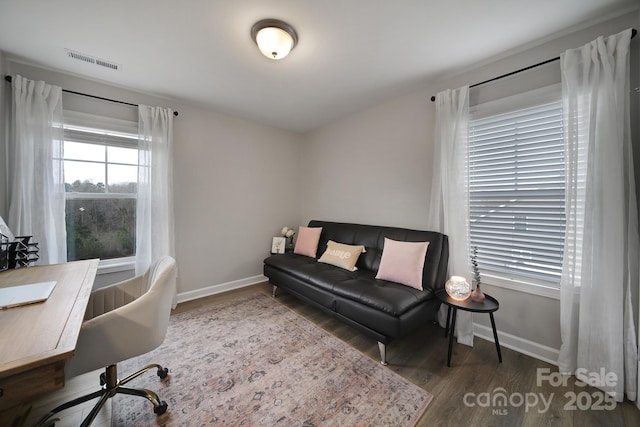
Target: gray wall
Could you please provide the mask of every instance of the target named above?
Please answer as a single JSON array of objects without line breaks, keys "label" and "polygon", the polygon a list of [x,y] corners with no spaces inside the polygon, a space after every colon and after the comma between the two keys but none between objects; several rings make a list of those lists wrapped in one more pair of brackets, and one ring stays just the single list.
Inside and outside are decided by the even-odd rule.
[{"label": "gray wall", "polygon": [[[638,13],[634,11],[610,20],[513,53],[509,53],[456,76],[430,82],[410,93],[316,130],[304,136],[302,162],[305,166],[302,212],[302,221],[320,219],[388,225],[425,229],[428,203],[430,193],[435,109],[430,97],[442,90],[480,82],[560,55],[564,50],[581,46],[601,35],[607,36],[631,27],[639,27]],[[559,299],[488,285],[484,289],[500,301],[501,306],[496,315],[497,328],[504,334],[503,343],[553,361],[560,346]],[[471,90],[471,99],[473,103],[501,97],[513,92],[515,87],[533,88],[560,82],[559,62]],[[476,315],[473,320],[481,327],[475,330],[485,336],[490,326],[488,316]],[[639,42],[633,39],[636,53]],[[634,75],[637,84],[637,60]],[[635,119],[636,135],[638,123]]]},{"label": "gray wall", "polygon": [[[31,79],[45,81],[67,89],[128,102],[171,107],[181,113],[174,120],[174,171],[176,254],[179,267],[179,292],[188,298],[262,280],[262,261],[270,252],[272,237],[278,235],[283,225],[296,226],[298,222],[299,165],[300,135],[166,99],[160,98],[21,63],[6,61],[3,74],[20,74]],[[63,94],[63,108],[137,121],[137,109],[75,95]],[[133,275],[131,271],[97,276],[96,286],[102,286]],[[6,207],[0,215],[6,215]]]}]

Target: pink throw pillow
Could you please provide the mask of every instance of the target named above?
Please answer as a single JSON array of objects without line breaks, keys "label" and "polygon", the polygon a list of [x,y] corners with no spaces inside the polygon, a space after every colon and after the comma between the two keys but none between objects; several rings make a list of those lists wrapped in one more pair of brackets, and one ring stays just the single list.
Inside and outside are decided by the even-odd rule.
[{"label": "pink throw pillow", "polygon": [[314,258],[316,257],[318,244],[322,230],[322,227],[309,227],[299,226],[298,235],[294,249],[294,253]]},{"label": "pink throw pillow", "polygon": [[423,290],[422,285],[423,268],[429,242],[411,242],[397,241],[385,238],[381,260],[376,279],[386,280],[395,282],[421,290]]}]

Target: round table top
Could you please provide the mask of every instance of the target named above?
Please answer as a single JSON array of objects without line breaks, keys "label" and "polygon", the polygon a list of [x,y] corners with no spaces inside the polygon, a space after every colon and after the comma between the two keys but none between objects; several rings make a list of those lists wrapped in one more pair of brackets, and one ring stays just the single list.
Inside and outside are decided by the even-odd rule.
[{"label": "round table top", "polygon": [[481,313],[486,312],[493,312],[499,310],[499,303],[496,299],[485,293],[485,300],[482,302],[476,302],[468,298],[466,300],[460,301],[454,299],[449,296],[444,289],[437,291],[436,296],[444,303],[452,307],[462,310]]}]

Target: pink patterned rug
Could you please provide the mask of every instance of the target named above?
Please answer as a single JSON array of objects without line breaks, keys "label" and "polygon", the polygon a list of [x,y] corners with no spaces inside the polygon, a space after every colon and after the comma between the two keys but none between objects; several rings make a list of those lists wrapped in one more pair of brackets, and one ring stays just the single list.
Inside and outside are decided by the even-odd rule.
[{"label": "pink patterned rug", "polygon": [[172,316],[166,339],[162,346],[150,353],[119,364],[119,373],[127,374],[149,363],[159,363],[170,368],[170,374],[163,382],[152,371],[133,381],[129,386],[153,389],[169,406],[168,412],[160,417],[153,414],[151,404],[144,399],[119,395],[113,398],[112,426],[213,426],[217,425],[250,426],[369,426],[413,426],[420,418],[433,396],[305,319],[269,296],[257,294],[224,303]]}]

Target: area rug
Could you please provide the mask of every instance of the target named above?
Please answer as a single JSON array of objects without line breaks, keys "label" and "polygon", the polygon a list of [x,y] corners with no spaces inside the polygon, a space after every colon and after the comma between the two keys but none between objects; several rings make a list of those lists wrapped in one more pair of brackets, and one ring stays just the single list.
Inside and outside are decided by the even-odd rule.
[{"label": "area rug", "polygon": [[346,426],[413,426],[420,418],[433,396],[302,317],[264,293],[250,296],[172,316],[167,336],[162,346],[150,353],[118,364],[120,373],[127,374],[149,363],[159,363],[169,367],[169,376],[162,381],[152,371],[131,382],[127,386],[148,388],[157,392],[169,405],[168,413],[160,416],[153,415],[151,404],[145,399],[119,395],[113,398],[112,426]]}]

